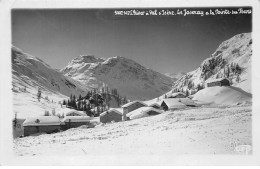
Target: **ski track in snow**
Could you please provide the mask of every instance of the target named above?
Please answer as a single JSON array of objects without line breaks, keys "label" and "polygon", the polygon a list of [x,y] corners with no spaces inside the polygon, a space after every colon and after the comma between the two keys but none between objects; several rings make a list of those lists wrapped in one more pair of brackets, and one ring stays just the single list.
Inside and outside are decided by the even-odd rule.
[{"label": "ski track in snow", "polygon": [[95,155],[113,155],[117,156],[124,155],[158,155],[167,156],[173,154],[239,154],[234,150],[236,145],[252,145],[251,122],[251,105],[242,105],[240,106],[216,107],[205,107],[192,109],[180,110],[172,112],[169,111],[159,115],[134,120],[103,125],[98,125],[94,128],[89,129],[82,127],[70,129],[63,132],[52,134],[45,134],[38,136],[31,136],[23,138],[18,138],[14,139],[14,151],[17,156],[52,155],[57,155],[61,156],[72,155],[84,155],[88,156]]}]

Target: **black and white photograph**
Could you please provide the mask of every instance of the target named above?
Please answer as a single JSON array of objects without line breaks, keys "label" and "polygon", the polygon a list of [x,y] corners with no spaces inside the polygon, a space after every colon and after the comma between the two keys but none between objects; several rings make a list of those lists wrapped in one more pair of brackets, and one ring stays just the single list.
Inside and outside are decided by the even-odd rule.
[{"label": "black and white photograph", "polygon": [[[79,6],[58,7],[62,2],[31,6],[19,6],[19,2],[15,1],[9,9],[10,34],[6,35],[10,40],[8,55],[1,56],[10,63],[8,71],[1,73],[10,73],[8,94],[10,103],[1,98],[1,121],[1,131],[11,137],[9,142],[12,155],[16,160],[8,159],[3,165],[147,165],[183,165],[191,163],[197,165],[240,164],[230,159],[238,157],[242,159],[251,158],[251,164],[260,164],[254,158],[259,149],[254,141],[259,131],[254,124],[260,116],[255,114],[254,102],[255,92],[253,82],[259,76],[254,75],[253,66],[255,52],[254,15],[254,3],[226,5],[204,4],[190,6],[185,3],[178,6],[161,4],[149,5],[143,1],[135,1],[135,4],[125,5],[113,3],[107,6],[102,5],[102,1],[93,5],[86,3],[75,3]],[[220,164],[205,160],[204,156],[214,159],[223,157]],[[197,162],[192,156],[203,156]],[[4,131],[4,124],[11,129]],[[5,119],[4,113],[8,113],[10,117]],[[78,158],[81,162],[77,163]]]}]

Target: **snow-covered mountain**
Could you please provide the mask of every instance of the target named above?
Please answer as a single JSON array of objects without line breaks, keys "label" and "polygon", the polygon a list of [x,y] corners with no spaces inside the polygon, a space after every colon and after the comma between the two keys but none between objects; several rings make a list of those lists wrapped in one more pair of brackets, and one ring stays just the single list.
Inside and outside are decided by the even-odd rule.
[{"label": "snow-covered mountain", "polygon": [[191,90],[195,90],[199,86],[205,85],[205,81],[221,78],[228,78],[231,82],[233,86],[240,88],[245,91],[251,93],[251,68],[252,42],[251,33],[242,33],[235,36],[221,43],[214,53],[209,58],[205,59],[197,69],[188,73],[184,76],[174,82],[173,90],[180,89],[187,90],[187,89]]},{"label": "snow-covered mountain", "polygon": [[160,96],[162,94],[171,90],[173,80],[170,78],[162,74],[152,70],[146,68],[132,60],[120,56],[112,57],[107,59],[97,58],[93,56],[89,55],[82,55],[72,60],[66,67],[61,70],[65,75],[70,77],[84,84],[90,88],[100,88],[103,84],[103,83],[107,84],[109,88],[116,88],[121,96],[125,96],[129,99],[149,99]]},{"label": "snow-covered mountain", "polygon": [[183,72],[179,72],[181,73],[165,73],[165,75],[171,78],[175,81],[179,79],[183,76],[187,74]]},{"label": "snow-covered mountain", "polygon": [[36,93],[39,87],[43,91],[48,92],[53,94],[69,96],[73,94],[77,95],[82,94],[85,92],[84,88],[81,84],[70,78],[65,76],[56,70],[51,68],[50,66],[38,58],[25,53],[21,50],[13,46],[12,49],[12,74],[13,80],[12,82],[13,86],[13,90],[22,89],[35,89]]}]

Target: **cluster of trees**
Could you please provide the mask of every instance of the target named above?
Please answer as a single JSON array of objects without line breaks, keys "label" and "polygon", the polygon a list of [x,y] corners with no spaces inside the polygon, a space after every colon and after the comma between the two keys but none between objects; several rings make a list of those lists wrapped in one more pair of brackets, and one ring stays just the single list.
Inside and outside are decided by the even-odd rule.
[{"label": "cluster of trees", "polygon": [[118,92],[117,89],[111,89],[110,91],[107,85],[103,85],[103,86],[98,92],[97,88],[90,91],[89,90],[85,96],[79,95],[77,99],[75,95],[71,95],[69,99],[63,101],[62,105],[66,105],[66,107],[86,112],[87,115],[92,116],[99,116],[100,113],[110,108],[110,103],[112,99],[117,103],[118,107],[123,104],[127,103],[127,98],[125,97],[121,97]]},{"label": "cluster of trees", "polygon": [[224,73],[225,77],[229,78],[231,74],[232,75],[240,75],[242,71],[242,69],[239,65],[238,63],[231,63],[231,64],[226,67],[225,66]]},{"label": "cluster of trees", "polygon": [[[172,91],[172,93],[182,92],[183,93],[187,96],[194,94],[200,90],[204,89],[205,88],[205,84],[204,83],[200,83],[197,85],[196,86],[192,80],[188,80],[190,81],[187,81],[186,86],[187,84],[187,88],[186,89],[182,88],[185,86],[179,87],[181,88],[175,87]],[[166,98],[167,98],[166,94],[165,97]]]},{"label": "cluster of trees", "polygon": [[201,76],[206,80],[212,75],[218,72],[217,68],[221,69],[222,68],[226,65],[226,63],[225,58],[224,60],[220,54],[219,56],[215,58],[215,57],[212,58],[208,60],[208,62],[202,65],[204,66],[201,67],[202,71]]},{"label": "cluster of trees", "polygon": [[[41,98],[43,98],[42,93],[42,91],[40,87],[39,86],[36,96],[37,94],[37,99],[40,103]],[[48,98],[47,94],[44,99],[49,102],[50,102],[49,96]],[[51,100],[51,101],[53,104],[53,100]]]},{"label": "cluster of trees", "polygon": [[[217,57],[213,57],[208,60],[200,67],[202,71],[201,75],[203,83],[196,86],[192,80],[190,79],[192,75],[186,75],[183,80],[183,84],[182,82],[178,87],[175,83],[174,87],[173,92],[182,92],[187,94],[185,95],[193,94],[200,90],[205,88],[205,84],[204,84],[207,79],[216,74],[216,78],[222,78],[224,77],[230,80],[230,85],[232,85],[232,80],[235,79],[237,83],[241,80],[240,76],[243,69],[240,67],[238,63],[234,63],[228,64],[226,63],[225,59],[222,58],[221,52],[220,52],[215,55]],[[220,72],[221,69],[224,69],[224,72]],[[187,89],[184,90],[183,87],[184,87],[187,86]]]},{"label": "cluster of trees", "polygon": [[[204,81],[206,81],[208,78],[217,73],[216,78],[220,78],[224,77],[229,79],[232,85],[232,79],[236,77],[236,81],[239,82],[240,80],[240,75],[242,71],[242,69],[239,65],[238,63],[234,63],[232,62],[231,64],[227,65],[225,60],[220,57],[217,58],[219,58],[218,60],[213,58],[208,61],[208,63],[203,65],[202,68],[202,72],[201,76],[202,76]],[[224,68],[224,72],[222,73],[220,73],[216,72],[222,68]],[[218,65],[218,70],[217,68]]]},{"label": "cluster of trees", "polygon": [[242,69],[239,65],[238,63],[234,63],[232,62],[231,64],[226,66],[224,69],[224,77],[229,79],[231,86],[233,82],[232,81],[235,77],[235,79],[237,83],[240,82],[241,78],[240,77],[242,70]]}]

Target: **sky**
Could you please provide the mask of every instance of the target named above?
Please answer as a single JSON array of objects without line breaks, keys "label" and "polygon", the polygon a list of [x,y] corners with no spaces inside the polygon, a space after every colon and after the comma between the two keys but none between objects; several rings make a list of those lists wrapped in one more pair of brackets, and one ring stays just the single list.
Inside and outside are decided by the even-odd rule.
[{"label": "sky", "polygon": [[[80,55],[94,55],[97,57],[107,58],[117,56],[122,56],[134,60],[142,65],[146,67],[162,73],[171,73],[188,72],[198,68],[202,61],[210,56],[216,50],[220,43],[240,33],[252,32],[252,18],[251,14],[236,14],[238,15],[226,14],[212,15],[208,16],[194,15],[149,16],[137,16],[115,15],[115,10],[123,10],[128,11],[134,9],[47,9],[43,10],[37,9],[16,9],[12,11],[12,44],[25,52],[41,59],[53,68],[58,69],[64,68],[73,59]],[[201,10],[205,12],[210,10],[215,11],[215,8],[190,8],[189,10]],[[237,10],[238,8],[222,8],[218,10],[230,9],[228,10]],[[141,11],[147,11],[156,9],[140,9],[135,9]],[[177,11],[177,8],[169,8],[170,11]],[[179,8],[179,10],[184,12],[184,8]],[[157,13],[162,10],[158,8]]]}]

